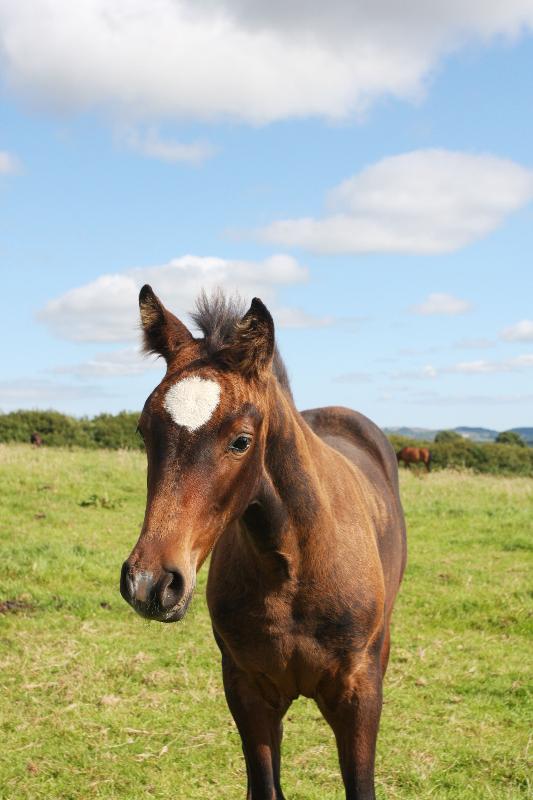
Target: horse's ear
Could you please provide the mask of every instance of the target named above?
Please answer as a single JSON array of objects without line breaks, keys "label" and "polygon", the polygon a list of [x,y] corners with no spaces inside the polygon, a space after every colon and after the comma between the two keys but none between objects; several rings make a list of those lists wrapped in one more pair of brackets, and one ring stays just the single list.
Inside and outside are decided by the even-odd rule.
[{"label": "horse's ear", "polygon": [[144,285],[140,291],[139,298],[140,315],[144,341],[144,348],[147,353],[153,353],[163,356],[167,362],[171,356],[182,344],[193,340],[192,335],[183,323],[164,307],[149,285]]},{"label": "horse's ear", "polygon": [[274,351],[274,323],[271,315],[260,299],[254,298],[249,309],[237,325],[234,337],[221,354],[224,360],[247,377],[258,377],[270,367]]}]

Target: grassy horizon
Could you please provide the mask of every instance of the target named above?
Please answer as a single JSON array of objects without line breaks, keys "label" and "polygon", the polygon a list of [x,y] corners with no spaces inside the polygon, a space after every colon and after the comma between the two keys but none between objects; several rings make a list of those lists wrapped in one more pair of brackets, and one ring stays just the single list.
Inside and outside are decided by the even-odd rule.
[{"label": "grassy horizon", "polygon": [[[118,592],[119,567],[138,537],[145,504],[145,456],[133,451],[34,449],[24,445],[0,445],[2,496],[0,515],[0,661],[2,678],[0,780],[0,800],[135,800],[140,797],[244,800],[245,778],[239,738],[223,697],[218,652],[211,633],[205,601],[206,568],[201,573],[193,606],[182,624],[166,626],[141,620],[125,604]],[[401,470],[402,496],[408,524],[409,562],[393,619],[391,662],[387,676],[376,773],[379,800],[480,800],[523,800],[533,795],[527,757],[532,713],[530,689],[531,597],[530,583],[533,541],[533,480],[443,471],[419,476]],[[299,699],[286,714],[281,783],[289,800],[342,800],[343,794],[332,733],[311,701]]]}]

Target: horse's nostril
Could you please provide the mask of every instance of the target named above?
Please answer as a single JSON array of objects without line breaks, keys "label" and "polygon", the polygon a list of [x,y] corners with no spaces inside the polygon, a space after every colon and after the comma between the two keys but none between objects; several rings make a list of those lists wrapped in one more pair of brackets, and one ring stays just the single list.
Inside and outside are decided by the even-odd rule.
[{"label": "horse's nostril", "polygon": [[181,572],[176,569],[167,571],[161,582],[160,595],[160,604],[163,609],[169,609],[175,606],[179,603],[183,596],[185,588],[185,581]]},{"label": "horse's nostril", "polygon": [[125,561],[122,566],[120,580],[120,590],[121,594],[126,601],[129,602],[133,601],[134,591],[134,584],[129,569],[129,565],[128,561]]},{"label": "horse's nostril", "polygon": [[126,560],[122,567],[120,585],[121,594],[128,603],[134,604],[136,608],[139,604],[146,605],[150,603],[152,599],[154,591],[154,580],[152,572],[148,570],[138,570],[132,571],[130,564]]},{"label": "horse's nostril", "polygon": [[182,609],[180,603],[185,599],[186,581],[180,570],[174,567],[158,570],[157,579],[151,570],[132,568],[127,560],[122,566],[120,581],[120,590],[123,597],[138,613],[149,618],[169,621],[169,613]]}]

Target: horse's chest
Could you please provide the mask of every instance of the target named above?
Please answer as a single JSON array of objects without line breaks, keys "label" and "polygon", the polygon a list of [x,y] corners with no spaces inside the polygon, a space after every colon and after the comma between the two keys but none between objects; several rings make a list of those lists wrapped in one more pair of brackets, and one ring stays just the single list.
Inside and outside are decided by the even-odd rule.
[{"label": "horse's chest", "polygon": [[259,658],[263,660],[268,653],[268,660],[285,661],[290,655],[292,644],[290,602],[285,598],[277,596],[258,598],[250,594],[246,597],[242,596],[238,598],[219,595],[209,603],[212,619],[216,630],[222,637],[233,653],[238,654],[240,658]]},{"label": "horse's chest", "polygon": [[313,696],[317,685],[326,672],[353,657],[359,646],[353,614],[349,611],[340,609],[335,613],[314,612],[308,609],[304,614],[300,610],[302,606],[294,597],[280,595],[264,596],[261,601],[251,600],[238,608],[229,608],[225,601],[210,605],[214,626],[237,665],[246,672],[255,676],[265,676],[286,695],[295,697],[300,694]]}]

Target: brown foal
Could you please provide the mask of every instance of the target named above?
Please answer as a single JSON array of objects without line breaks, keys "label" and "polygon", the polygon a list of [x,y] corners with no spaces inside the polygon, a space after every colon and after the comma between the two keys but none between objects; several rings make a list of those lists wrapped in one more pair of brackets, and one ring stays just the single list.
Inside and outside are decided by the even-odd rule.
[{"label": "brown foal", "polygon": [[337,406],[298,413],[293,401],[285,369],[274,344],[274,324],[266,307],[255,298],[246,314],[219,295],[209,300],[202,295],[194,318],[204,336],[196,339],[161,303],[148,285],[140,292],[140,309],[146,349],[161,354],[167,362],[167,374],[148,398],[139,421],[148,457],[148,496],[144,522],[139,539],[122,570],[120,591],[140,615],[168,623],[183,618],[193,593],[196,573],[211,552],[207,596],[215,637],[222,654],[223,680],[227,701],[241,736],[248,778],[247,800],[279,800],[284,797],[280,783],[280,756],[283,715],[300,694],[314,699],[335,734],[347,800],[374,799],[374,758],[382,700],[382,683],[389,655],[391,613],[406,561],[405,529],[399,495],[396,457],[383,433],[371,422],[356,412]]}]

